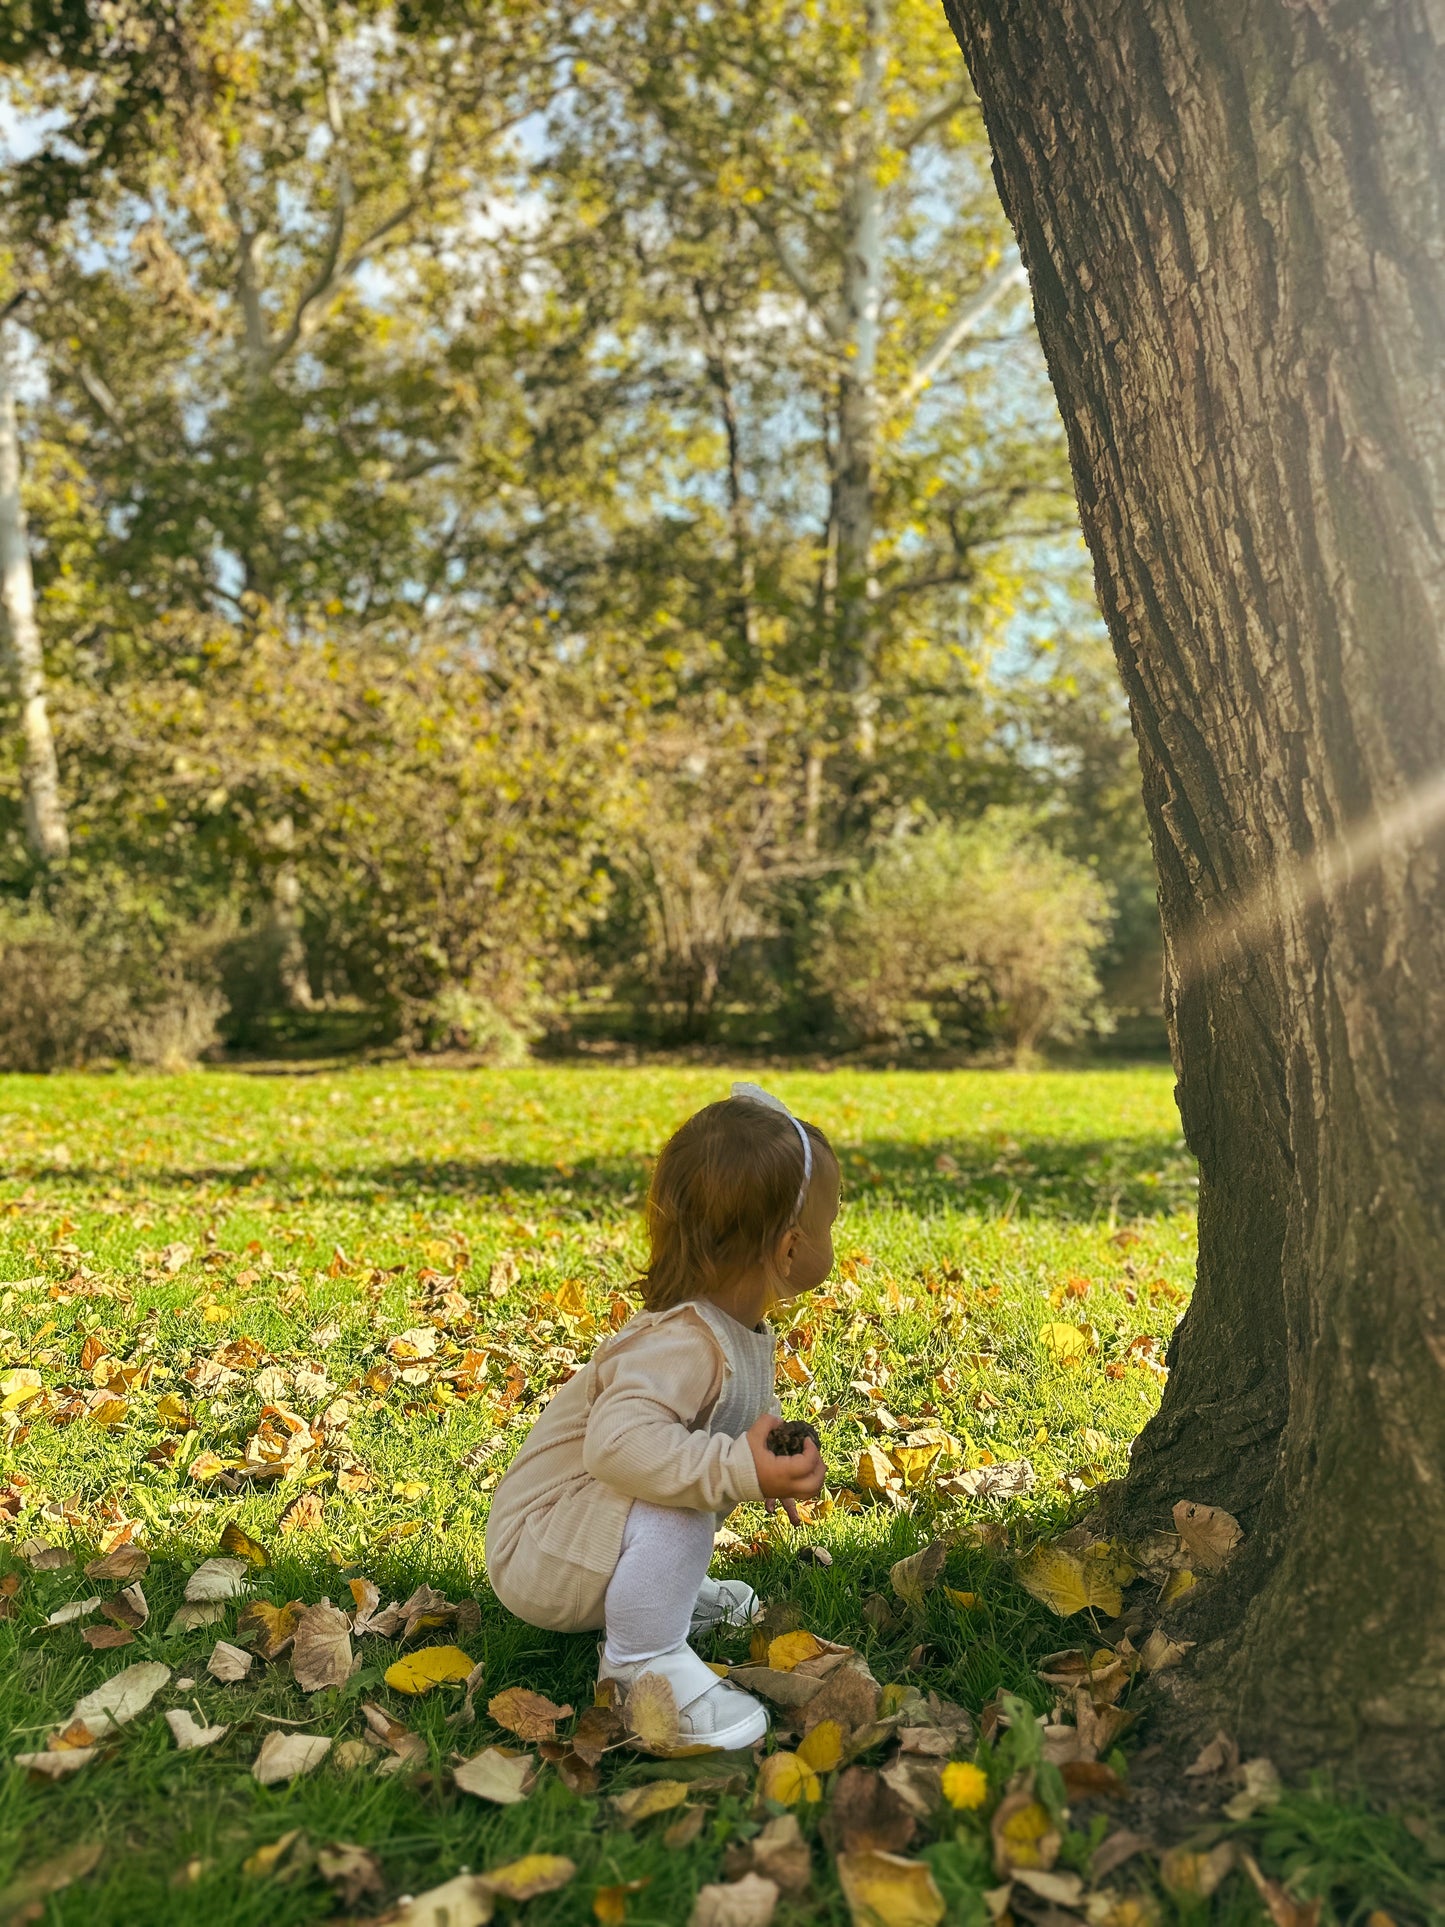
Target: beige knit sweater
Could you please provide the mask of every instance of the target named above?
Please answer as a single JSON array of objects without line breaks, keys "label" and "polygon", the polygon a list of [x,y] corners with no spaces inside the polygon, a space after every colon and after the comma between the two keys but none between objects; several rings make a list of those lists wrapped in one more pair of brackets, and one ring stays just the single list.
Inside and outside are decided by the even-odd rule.
[{"label": "beige knit sweater", "polygon": [[[772,1334],[746,1332],[713,1306],[687,1303],[656,1313],[640,1313],[598,1347],[591,1360],[552,1397],[496,1490],[485,1535],[488,1578],[502,1603],[527,1622],[558,1631],[601,1626],[603,1594],[618,1559],[626,1516],[634,1499],[717,1514],[762,1497],[745,1431],[764,1411],[777,1410],[772,1381]],[[709,1423],[724,1415],[728,1429],[712,1431]]]}]

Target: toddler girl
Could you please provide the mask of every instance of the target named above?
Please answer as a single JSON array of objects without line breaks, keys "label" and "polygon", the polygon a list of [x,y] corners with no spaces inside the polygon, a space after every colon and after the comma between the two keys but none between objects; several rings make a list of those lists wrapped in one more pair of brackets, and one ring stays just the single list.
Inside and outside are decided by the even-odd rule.
[{"label": "toddler girl", "polygon": [[757,1086],[739,1084],[730,1099],[705,1107],[678,1130],[658,1158],[646,1206],[651,1258],[641,1286],[645,1309],[600,1344],[589,1361],[549,1402],[496,1491],[485,1538],[488,1576],[502,1604],[526,1621],[556,1631],[606,1628],[599,1672],[624,1691],[644,1672],[666,1678],[679,1708],[682,1744],[728,1749],[750,1746],[767,1732],[767,1712],[752,1696],[721,1681],[686,1644],[690,1632],[750,1619],[757,1599],[743,1583],[707,1579],[716,1523],[740,1501],[761,1499],[797,1520],[796,1502],[821,1490],[826,1468],[814,1443],[792,1457],[769,1453],[765,1440],[780,1416],[774,1392],[774,1335],[764,1316],[769,1307],[818,1287],[833,1266],[832,1228],[839,1206],[839,1167],[826,1138]]}]

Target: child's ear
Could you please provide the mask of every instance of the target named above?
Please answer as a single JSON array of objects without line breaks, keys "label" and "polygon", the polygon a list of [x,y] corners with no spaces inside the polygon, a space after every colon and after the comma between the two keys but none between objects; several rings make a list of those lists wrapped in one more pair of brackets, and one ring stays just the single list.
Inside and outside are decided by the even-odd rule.
[{"label": "child's ear", "polygon": [[784,1235],[777,1249],[777,1260],[778,1270],[784,1278],[790,1277],[792,1264],[800,1234],[796,1227]]}]

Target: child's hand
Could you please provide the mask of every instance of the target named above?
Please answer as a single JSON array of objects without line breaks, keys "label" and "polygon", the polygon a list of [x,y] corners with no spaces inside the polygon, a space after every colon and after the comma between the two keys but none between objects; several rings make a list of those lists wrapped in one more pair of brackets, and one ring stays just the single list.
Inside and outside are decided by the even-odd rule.
[{"label": "child's hand", "polygon": [[794,1525],[799,1523],[796,1508],[797,1500],[813,1498],[821,1490],[826,1478],[826,1465],[816,1444],[809,1438],[800,1452],[787,1456],[777,1456],[767,1449],[768,1436],[779,1423],[775,1416],[765,1413],[746,1433],[752,1454],[760,1488],[770,1513],[779,1502]]}]

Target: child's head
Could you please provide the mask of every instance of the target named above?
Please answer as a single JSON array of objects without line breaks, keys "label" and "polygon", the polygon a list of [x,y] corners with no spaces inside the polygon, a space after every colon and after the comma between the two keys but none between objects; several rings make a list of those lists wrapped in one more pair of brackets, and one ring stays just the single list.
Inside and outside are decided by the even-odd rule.
[{"label": "child's head", "polygon": [[[826,1277],[833,1263],[831,1231],[838,1208],[840,1167],[822,1130],[755,1099],[735,1096],[708,1106],[693,1116],[667,1142],[655,1168],[646,1205],[651,1256],[641,1287],[647,1309],[658,1310],[724,1290],[745,1274],[761,1267],[780,1301],[812,1289]],[[800,1130],[807,1135],[812,1156],[806,1156]]]}]

